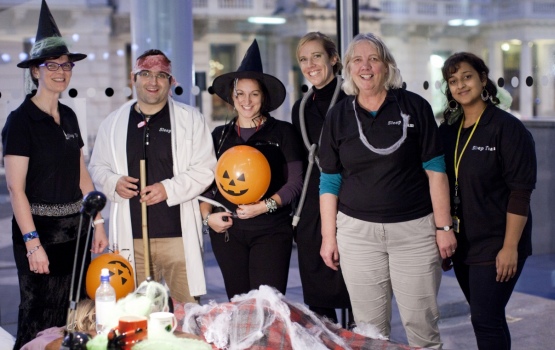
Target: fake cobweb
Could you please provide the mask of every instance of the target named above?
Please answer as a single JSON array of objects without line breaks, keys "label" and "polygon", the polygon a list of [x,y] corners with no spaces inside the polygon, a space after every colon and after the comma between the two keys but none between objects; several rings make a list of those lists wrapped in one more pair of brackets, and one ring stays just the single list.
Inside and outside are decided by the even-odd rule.
[{"label": "fake cobweb", "polygon": [[254,290],[246,294],[236,296],[228,303],[219,304],[213,301],[205,305],[186,304],[183,332],[200,335],[215,348],[232,350],[249,349],[398,349],[412,349],[409,346],[391,343],[377,332],[376,328],[370,325],[358,328],[358,332],[363,334],[357,334],[342,328],[326,319],[319,318],[304,305],[287,301],[283,295],[273,288],[266,286],[261,286],[258,290]]}]

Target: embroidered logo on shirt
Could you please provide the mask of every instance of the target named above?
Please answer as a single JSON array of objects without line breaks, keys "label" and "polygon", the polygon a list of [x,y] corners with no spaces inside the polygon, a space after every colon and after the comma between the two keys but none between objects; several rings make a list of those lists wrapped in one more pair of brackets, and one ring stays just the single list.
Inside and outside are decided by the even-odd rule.
[{"label": "embroidered logo on shirt", "polygon": [[388,125],[401,125],[402,121],[400,120],[398,121],[388,121]]},{"label": "embroidered logo on shirt", "polygon": [[65,133],[66,140],[72,140],[70,139],[78,138],[78,134],[76,133],[71,133],[67,134]]},{"label": "embroidered logo on shirt", "polygon": [[496,147],[488,146],[473,146],[472,148],[473,152],[474,150],[479,151],[496,151]]},{"label": "embroidered logo on shirt", "polygon": [[161,127],[159,130],[159,132],[164,132],[169,134],[171,133],[171,129],[166,129]]}]

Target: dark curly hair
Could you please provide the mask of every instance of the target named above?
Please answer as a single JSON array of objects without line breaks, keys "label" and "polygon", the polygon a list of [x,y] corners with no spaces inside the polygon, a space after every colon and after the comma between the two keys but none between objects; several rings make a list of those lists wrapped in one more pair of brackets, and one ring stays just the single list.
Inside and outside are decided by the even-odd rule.
[{"label": "dark curly hair", "polygon": [[[481,58],[470,52],[458,52],[450,56],[444,63],[442,70],[443,78],[447,83],[452,74],[456,73],[460,67],[461,63],[465,62],[467,63],[480,74],[481,79],[486,79],[487,81],[485,87],[484,87],[489,94],[490,98],[490,102],[496,105],[500,103],[499,99],[497,97],[497,88],[494,82],[488,77],[489,73],[489,69]],[[450,91],[448,84],[446,84],[445,93],[448,102],[453,99],[453,97]],[[451,113],[447,107],[444,113],[444,117],[447,119]]]}]

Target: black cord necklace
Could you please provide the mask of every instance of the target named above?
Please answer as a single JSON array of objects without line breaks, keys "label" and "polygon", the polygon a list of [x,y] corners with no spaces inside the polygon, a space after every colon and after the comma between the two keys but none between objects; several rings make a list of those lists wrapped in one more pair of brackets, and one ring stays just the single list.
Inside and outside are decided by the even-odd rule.
[{"label": "black cord necklace", "polygon": [[143,114],[138,103],[135,103],[138,112],[142,118],[142,122],[139,125],[143,127],[143,159],[147,160],[146,159],[147,157],[147,153],[146,151],[149,144],[150,132],[149,127],[149,123],[152,118],[152,117],[157,114],[151,115],[147,115]]}]

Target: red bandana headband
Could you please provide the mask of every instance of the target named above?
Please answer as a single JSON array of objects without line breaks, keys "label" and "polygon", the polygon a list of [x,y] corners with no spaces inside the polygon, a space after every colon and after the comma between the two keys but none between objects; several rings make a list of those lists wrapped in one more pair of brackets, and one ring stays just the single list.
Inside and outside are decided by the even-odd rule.
[{"label": "red bandana headband", "polygon": [[[165,56],[161,55],[151,55],[140,59],[136,61],[136,63],[132,71],[133,74],[137,74],[141,71],[146,70],[156,72],[164,72],[170,75],[172,75],[172,69],[171,64]],[[172,85],[177,85],[176,79],[172,76]]]}]

